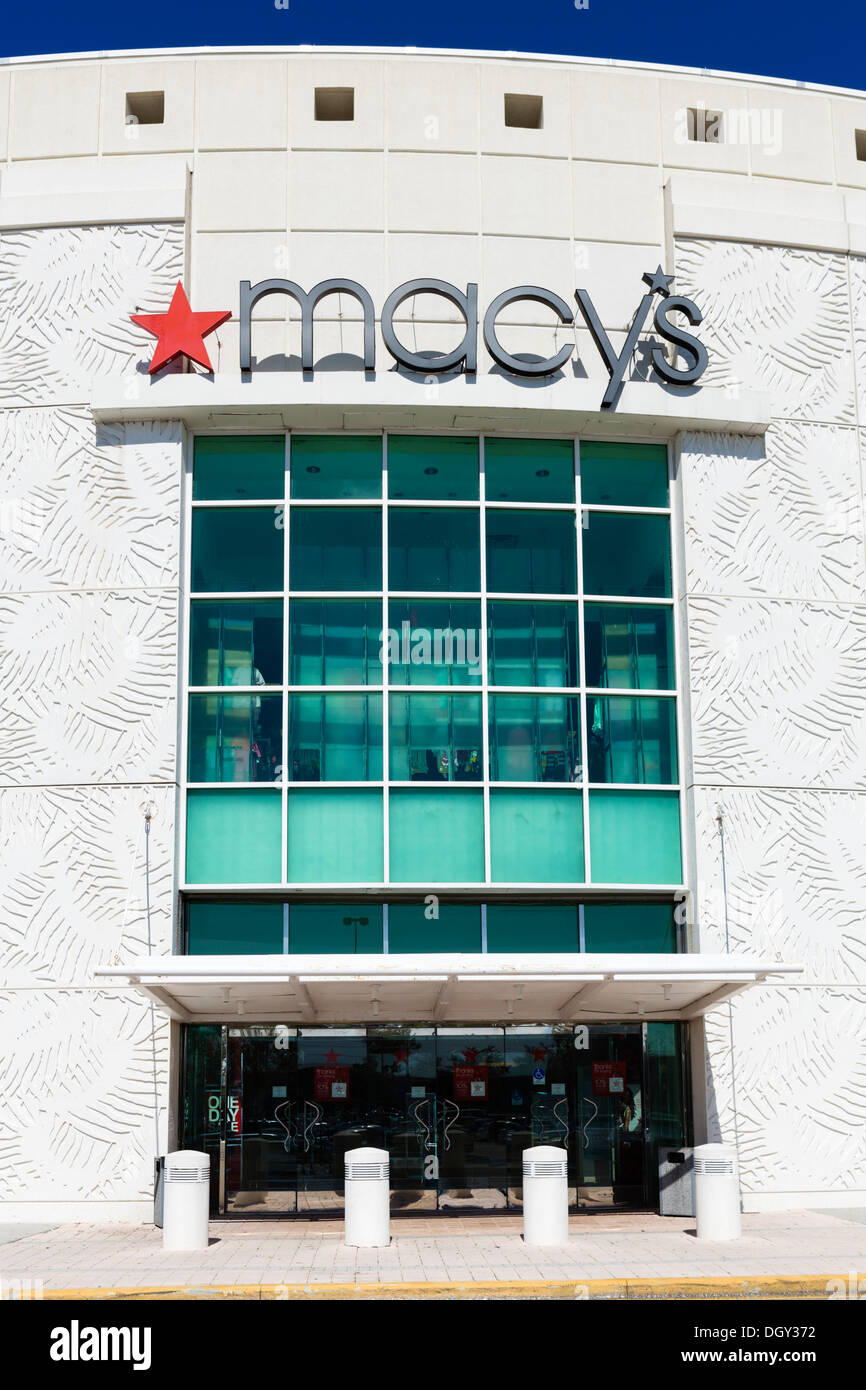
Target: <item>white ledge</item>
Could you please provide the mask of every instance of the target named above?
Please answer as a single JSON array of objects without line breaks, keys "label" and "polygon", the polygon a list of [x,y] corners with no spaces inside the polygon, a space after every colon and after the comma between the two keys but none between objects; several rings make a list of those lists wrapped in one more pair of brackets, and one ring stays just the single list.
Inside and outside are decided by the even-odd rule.
[{"label": "white ledge", "polygon": [[258,371],[243,380],[235,374],[176,373],[151,381],[147,376],[96,381],[90,403],[95,419],[105,423],[128,420],[178,419],[198,428],[240,427],[256,421],[259,427],[366,428],[388,425],[401,428],[537,430],[547,433],[639,434],[669,440],[682,431],[709,430],[748,435],[763,434],[771,421],[769,395],[745,390],[735,394],[709,387],[675,388],[656,382],[629,382],[623,387],[615,409],[601,410],[604,381],[561,376],[553,380],[519,380],[492,373],[469,379],[460,374],[428,386],[424,378],[386,370],[367,376],[360,368],[355,371],[318,371],[306,377],[299,371]]}]

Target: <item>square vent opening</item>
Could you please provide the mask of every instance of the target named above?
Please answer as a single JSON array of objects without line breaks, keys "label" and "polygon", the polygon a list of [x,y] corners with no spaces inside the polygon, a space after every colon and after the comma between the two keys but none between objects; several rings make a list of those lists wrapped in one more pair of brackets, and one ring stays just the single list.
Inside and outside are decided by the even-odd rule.
[{"label": "square vent opening", "polygon": [[354,88],[315,88],[315,121],[352,121],[354,117]]},{"label": "square vent opening", "polygon": [[504,109],[505,127],[536,129],[542,129],[543,105],[543,100],[541,96],[517,94],[504,94]]},{"label": "square vent opening", "polygon": [[155,125],[164,123],[164,91],[126,93],[126,124]]},{"label": "square vent opening", "polygon": [[855,147],[856,157],[858,161],[866,161],[866,130],[855,130]]},{"label": "square vent opening", "polygon": [[701,143],[723,143],[723,113],[702,107],[688,108],[688,136],[689,140]]}]

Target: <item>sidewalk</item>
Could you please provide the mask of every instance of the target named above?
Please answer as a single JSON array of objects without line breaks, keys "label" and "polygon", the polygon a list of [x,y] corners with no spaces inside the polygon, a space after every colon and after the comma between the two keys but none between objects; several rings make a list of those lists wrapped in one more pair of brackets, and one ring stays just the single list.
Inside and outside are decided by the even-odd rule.
[{"label": "sidewalk", "polygon": [[44,1297],[133,1298],[387,1298],[452,1297],[585,1298],[828,1297],[828,1279],[837,1278],[856,1293],[858,1278],[866,1295],[866,1221],[863,1213],[806,1212],[743,1215],[743,1238],[731,1243],[697,1242],[693,1218],[665,1218],[649,1213],[598,1213],[571,1217],[569,1245],[538,1250],[523,1245],[520,1215],[392,1220],[392,1241],[386,1250],[357,1250],[344,1245],[341,1219],[281,1222],[247,1219],[212,1222],[207,1252],[163,1253],[160,1232],[149,1225],[65,1224],[43,1233],[29,1233],[0,1247],[0,1297],[17,1297],[15,1289],[35,1280]]}]

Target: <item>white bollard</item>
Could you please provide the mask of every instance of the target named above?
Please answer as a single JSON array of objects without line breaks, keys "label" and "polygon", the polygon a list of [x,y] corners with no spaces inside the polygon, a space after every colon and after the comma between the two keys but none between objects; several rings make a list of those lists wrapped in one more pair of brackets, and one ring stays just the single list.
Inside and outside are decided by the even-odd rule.
[{"label": "white bollard", "polygon": [[210,1196],[210,1155],[196,1151],[177,1151],[166,1156],[164,1178],[163,1249],[178,1251],[207,1249]]},{"label": "white bollard", "polygon": [[390,1225],[389,1156],[386,1150],[369,1147],[362,1147],[345,1152],[344,1156],[345,1174],[345,1244],[356,1247],[387,1247],[390,1242]]},{"label": "white bollard", "polygon": [[741,1231],[740,1198],[737,1149],[731,1145],[713,1143],[694,1147],[695,1208],[698,1238],[706,1240],[727,1240],[739,1238]]},{"label": "white bollard", "polygon": [[568,1238],[567,1150],[552,1146],[538,1146],[523,1151],[523,1196],[524,1242],[528,1245],[542,1246],[567,1244]]}]

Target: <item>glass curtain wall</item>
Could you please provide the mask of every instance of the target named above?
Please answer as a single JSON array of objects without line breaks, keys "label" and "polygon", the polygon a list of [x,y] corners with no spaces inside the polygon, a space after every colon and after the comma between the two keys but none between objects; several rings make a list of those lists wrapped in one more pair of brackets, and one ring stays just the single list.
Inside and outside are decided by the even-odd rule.
[{"label": "glass curtain wall", "polygon": [[196,437],[192,459],[189,645],[185,748],[185,885],[258,887],[355,884],[427,888],[492,884],[678,885],[682,877],[668,465],[663,446],[486,437],[280,434]]}]

